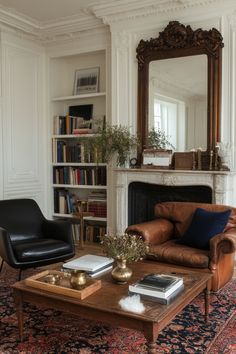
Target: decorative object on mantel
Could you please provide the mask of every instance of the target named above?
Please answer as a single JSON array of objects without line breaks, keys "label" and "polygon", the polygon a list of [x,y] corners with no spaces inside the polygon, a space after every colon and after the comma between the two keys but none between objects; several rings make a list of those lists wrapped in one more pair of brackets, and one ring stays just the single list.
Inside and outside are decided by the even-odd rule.
[{"label": "decorative object on mantel", "polygon": [[169,137],[165,133],[165,132],[160,129],[156,129],[152,128],[148,133],[146,145],[148,147],[143,150],[143,163],[142,167],[147,168],[160,168],[169,169],[171,164],[172,150],[167,147],[174,149],[174,147],[169,140]]},{"label": "decorative object on mantel", "polygon": [[171,164],[172,154],[172,150],[158,149],[152,148],[154,149],[144,149],[143,152],[143,162],[142,167],[145,168],[152,168],[169,169]]},{"label": "decorative object on mantel", "polygon": [[221,168],[221,156],[220,158],[218,147],[216,147],[214,151],[212,150],[208,151],[204,151],[199,147],[197,150],[193,149],[192,151],[188,152],[175,152],[173,155],[172,163],[173,169],[178,170],[197,170],[202,171],[202,170],[206,171],[210,170],[222,170],[227,168]]},{"label": "decorative object on mantel", "polygon": [[119,284],[124,284],[131,278],[132,274],[132,270],[126,266],[126,262],[134,262],[140,260],[145,256],[148,251],[148,247],[146,243],[141,236],[132,234],[127,234],[125,233],[121,235],[105,235],[101,237],[101,244],[104,252],[108,257],[116,260],[117,266],[113,270],[111,274],[114,280]]},{"label": "decorative object on mantel", "polygon": [[148,133],[148,135],[146,145],[148,148],[152,148],[150,147],[157,149],[165,150],[169,147],[170,148],[175,149],[175,148],[171,143],[168,136],[165,133],[165,132],[160,129],[155,130],[157,129],[152,128]]},{"label": "decorative object on mantel", "polygon": [[217,141],[216,149],[221,160],[220,169],[220,170],[224,170],[228,171],[230,170],[231,160],[231,151],[232,147],[230,143],[218,142]]}]

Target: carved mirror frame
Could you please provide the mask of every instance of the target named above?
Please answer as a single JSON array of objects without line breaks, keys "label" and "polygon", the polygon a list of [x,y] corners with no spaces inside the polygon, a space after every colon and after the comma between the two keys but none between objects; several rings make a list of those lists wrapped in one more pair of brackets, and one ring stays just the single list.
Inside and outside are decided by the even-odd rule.
[{"label": "carved mirror frame", "polygon": [[148,133],[148,121],[149,89],[149,64],[151,61],[205,54],[207,55],[208,77],[207,112],[207,150],[214,150],[216,144],[220,139],[220,123],[221,101],[221,87],[222,65],[222,57],[223,39],[219,31],[214,28],[210,30],[204,30],[200,29],[194,30],[189,26],[185,26],[177,21],[171,21],[163,31],[159,33],[159,37],[148,40],[141,40],[136,50],[138,63],[138,113],[137,132],[140,137],[141,143],[141,149],[143,150]]}]

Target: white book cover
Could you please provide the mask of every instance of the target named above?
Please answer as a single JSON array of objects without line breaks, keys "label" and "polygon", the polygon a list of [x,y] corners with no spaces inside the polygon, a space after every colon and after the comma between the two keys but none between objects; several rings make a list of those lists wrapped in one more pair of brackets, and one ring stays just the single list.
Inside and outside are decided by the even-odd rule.
[{"label": "white book cover", "polygon": [[108,265],[113,263],[114,259],[103,256],[92,255],[88,254],[80,257],[71,261],[67,262],[63,264],[63,268],[74,269],[79,269],[84,270],[90,272],[94,272],[99,269],[108,266]]}]

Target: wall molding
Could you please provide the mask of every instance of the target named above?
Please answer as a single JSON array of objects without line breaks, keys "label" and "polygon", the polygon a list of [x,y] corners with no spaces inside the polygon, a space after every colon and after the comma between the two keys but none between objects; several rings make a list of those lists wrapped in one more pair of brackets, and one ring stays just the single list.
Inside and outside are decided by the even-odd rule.
[{"label": "wall molding", "polygon": [[111,2],[106,0],[98,4],[84,9],[79,13],[64,18],[60,18],[55,21],[47,21],[41,22],[17,12],[10,8],[0,6],[0,27],[5,26],[5,29],[13,30],[21,36],[25,35],[30,39],[39,41],[43,44],[77,38],[81,33],[95,31],[103,28],[109,25],[127,20],[133,20],[168,13],[186,10],[187,9],[203,7],[208,5],[221,4],[226,2],[222,0],[161,0],[157,2],[156,0],[127,0],[121,0],[118,2]]}]

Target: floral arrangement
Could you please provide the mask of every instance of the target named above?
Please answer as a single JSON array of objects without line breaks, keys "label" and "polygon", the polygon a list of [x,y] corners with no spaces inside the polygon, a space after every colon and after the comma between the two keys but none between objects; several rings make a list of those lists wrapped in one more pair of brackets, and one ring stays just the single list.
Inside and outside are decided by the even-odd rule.
[{"label": "floral arrangement", "polygon": [[108,257],[113,258],[117,260],[122,260],[123,259],[129,262],[133,261],[137,261],[141,259],[145,256],[149,249],[147,244],[141,236],[137,235],[124,233],[124,234],[112,236],[110,235],[105,235],[101,237],[101,244],[104,252]]}]

